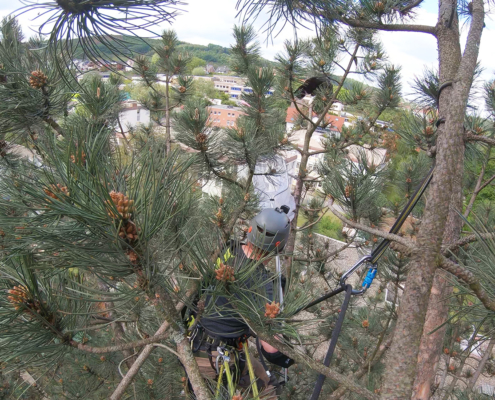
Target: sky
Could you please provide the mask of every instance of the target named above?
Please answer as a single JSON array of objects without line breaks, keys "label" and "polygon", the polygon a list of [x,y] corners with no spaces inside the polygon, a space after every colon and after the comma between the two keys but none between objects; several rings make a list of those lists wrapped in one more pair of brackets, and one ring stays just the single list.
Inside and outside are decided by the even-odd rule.
[{"label": "sky", "polygon": [[[241,22],[236,16],[236,0],[185,0],[188,4],[181,7],[185,10],[175,20],[172,25],[166,24],[156,27],[155,31],[158,35],[161,30],[173,28],[177,33],[180,40],[196,44],[206,45],[210,43],[221,45],[227,47],[233,43],[232,32],[233,24]],[[411,83],[416,75],[420,75],[425,68],[434,68],[438,67],[436,40],[430,35],[421,33],[397,32],[379,32],[390,62],[402,68],[403,95],[407,97],[411,92]],[[484,71],[481,78],[485,80],[495,79],[495,23],[492,16],[488,15],[482,39],[479,58]],[[261,18],[253,23],[259,34],[259,39],[262,44],[262,55],[268,59],[273,59],[275,55],[283,50],[283,44],[285,40],[294,38],[292,28],[287,27],[277,36],[267,42],[263,27],[263,19]],[[437,1],[431,0],[425,0],[417,14],[415,23],[435,25],[437,18]],[[0,0],[0,18],[22,7],[22,3],[18,0]],[[34,14],[20,16],[20,21],[26,36],[30,36],[29,31],[35,30],[41,21],[33,20]],[[302,38],[314,36],[312,30],[298,29],[298,36]],[[465,41],[467,26],[463,30],[463,41]],[[37,0],[43,2],[46,0]]]}]

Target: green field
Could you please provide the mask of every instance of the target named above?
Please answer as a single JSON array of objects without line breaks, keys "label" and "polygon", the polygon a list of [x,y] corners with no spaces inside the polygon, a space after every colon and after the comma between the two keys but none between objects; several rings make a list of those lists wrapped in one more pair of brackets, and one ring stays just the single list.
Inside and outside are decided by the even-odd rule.
[{"label": "green field", "polygon": [[[341,221],[337,217],[330,213],[327,213],[320,221],[317,225],[316,232],[334,239],[341,240],[343,239],[342,232],[341,234],[343,225]],[[302,226],[308,221],[301,213],[298,218],[298,227]]]}]

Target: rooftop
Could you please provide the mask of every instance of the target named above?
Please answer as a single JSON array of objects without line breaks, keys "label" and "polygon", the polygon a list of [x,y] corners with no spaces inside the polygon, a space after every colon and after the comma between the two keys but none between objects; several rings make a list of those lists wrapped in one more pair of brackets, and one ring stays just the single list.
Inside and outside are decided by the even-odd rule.
[{"label": "rooftop", "polygon": [[211,105],[208,107],[218,109],[232,110],[241,111],[243,110],[239,107],[232,106],[226,105]]}]

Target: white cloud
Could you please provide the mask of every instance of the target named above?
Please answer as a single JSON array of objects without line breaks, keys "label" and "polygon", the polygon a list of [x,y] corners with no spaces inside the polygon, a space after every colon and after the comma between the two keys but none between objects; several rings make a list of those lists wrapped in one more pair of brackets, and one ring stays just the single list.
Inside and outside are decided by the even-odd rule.
[{"label": "white cloud", "polygon": [[[235,23],[241,23],[236,17],[235,0],[217,0],[213,1],[197,0],[188,0],[188,4],[184,7],[186,11],[177,17],[172,25],[164,24],[155,28],[158,35],[164,28],[172,28],[176,30],[180,40],[192,43],[206,45],[210,43],[221,45],[227,47],[233,43],[232,30]],[[380,32],[380,37],[389,56],[389,61],[402,67],[404,94],[410,93],[410,85],[416,75],[420,75],[425,67],[437,68],[438,64],[436,39],[431,35],[421,33],[399,32]],[[483,75],[483,79],[492,79],[495,66],[495,53],[492,49],[495,42],[495,23],[488,19],[480,47],[480,58],[482,65],[486,70]],[[292,27],[287,26],[278,36],[273,38],[273,42],[266,43],[262,25],[264,19],[260,18],[254,25],[260,36],[260,41],[262,45],[262,54],[269,59],[273,59],[276,53],[283,50],[283,42],[293,37]],[[431,12],[423,9],[418,10],[416,23],[436,25],[437,16],[432,6]],[[0,0],[0,16],[4,16],[23,5],[18,0]],[[35,30],[40,23],[32,20],[36,13],[20,16],[20,21],[27,34],[28,29]],[[312,31],[300,29],[297,34],[301,37],[312,37]],[[466,40],[464,31],[463,40]]]}]

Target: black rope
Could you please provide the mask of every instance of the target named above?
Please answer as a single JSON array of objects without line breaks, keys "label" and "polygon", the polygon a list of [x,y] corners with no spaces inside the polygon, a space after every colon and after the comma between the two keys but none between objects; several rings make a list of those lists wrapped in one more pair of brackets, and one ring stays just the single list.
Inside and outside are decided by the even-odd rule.
[{"label": "black rope", "polygon": [[438,119],[435,124],[436,128],[438,128],[439,127],[441,123],[445,123],[446,121],[447,120],[443,117],[442,117]]},{"label": "black rope", "polygon": [[340,287],[331,292],[326,294],[323,296],[304,306],[298,309],[294,314],[296,314],[303,310],[305,310],[327,299],[332,297],[345,290],[345,287],[341,286]]},{"label": "black rope", "polygon": [[440,95],[443,90],[444,89],[448,87],[453,85],[453,83],[452,81],[448,81],[444,83],[439,87],[436,99],[437,108],[439,107],[439,103]]},{"label": "black rope", "polygon": [[[332,335],[329,347],[324,361],[324,365],[328,367],[329,366],[341,331],[345,316],[350,300],[352,293],[352,285],[345,285],[345,289],[346,293],[345,298],[340,311],[339,316],[334,329]],[[321,390],[325,380],[325,375],[321,374],[318,377],[315,387],[310,400],[318,400]]]}]

